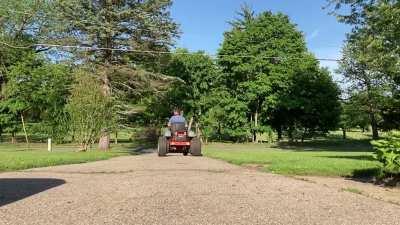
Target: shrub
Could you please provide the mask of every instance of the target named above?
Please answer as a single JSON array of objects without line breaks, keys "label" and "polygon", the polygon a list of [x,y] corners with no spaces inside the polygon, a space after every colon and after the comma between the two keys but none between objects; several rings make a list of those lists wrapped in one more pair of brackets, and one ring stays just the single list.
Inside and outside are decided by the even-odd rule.
[{"label": "shrub", "polygon": [[373,141],[372,144],[373,145],[376,152],[375,153],[375,158],[380,161],[383,165],[383,172],[387,175],[400,175],[400,132],[392,132],[392,133],[388,135],[388,137],[383,140]]},{"label": "shrub", "polygon": [[91,144],[98,140],[102,131],[106,127],[112,127],[113,118],[114,114],[113,115],[112,99],[103,93],[104,91],[99,80],[90,72],[85,70],[78,70],[75,75],[75,81],[72,86],[71,94],[68,101],[67,108],[71,121],[71,130],[75,140],[82,145],[82,150],[87,150]]}]

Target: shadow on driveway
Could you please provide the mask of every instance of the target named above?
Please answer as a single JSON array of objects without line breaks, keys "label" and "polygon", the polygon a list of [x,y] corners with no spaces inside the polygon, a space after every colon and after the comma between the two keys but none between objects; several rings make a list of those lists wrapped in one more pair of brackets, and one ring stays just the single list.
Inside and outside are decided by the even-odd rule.
[{"label": "shadow on driveway", "polygon": [[11,179],[0,178],[0,207],[23,199],[36,194],[58,186],[65,184],[65,180],[57,179],[15,179],[11,178]]}]

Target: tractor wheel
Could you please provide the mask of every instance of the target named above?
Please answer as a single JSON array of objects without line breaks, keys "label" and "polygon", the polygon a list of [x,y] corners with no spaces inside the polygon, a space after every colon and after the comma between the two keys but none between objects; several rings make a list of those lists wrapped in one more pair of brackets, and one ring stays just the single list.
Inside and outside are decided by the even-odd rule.
[{"label": "tractor wheel", "polygon": [[199,139],[200,138],[193,138],[191,141],[190,152],[192,156],[202,156],[201,149],[201,143]]},{"label": "tractor wheel", "polygon": [[161,156],[166,156],[167,154],[167,139],[164,137],[160,137],[158,143],[158,156],[163,157]]}]

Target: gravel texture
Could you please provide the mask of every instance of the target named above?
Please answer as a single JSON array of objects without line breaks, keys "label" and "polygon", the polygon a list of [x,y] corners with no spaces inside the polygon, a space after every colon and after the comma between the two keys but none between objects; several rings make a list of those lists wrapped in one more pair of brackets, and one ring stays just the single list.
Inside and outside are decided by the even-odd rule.
[{"label": "gravel texture", "polygon": [[73,165],[36,169],[26,171],[0,174],[0,224],[20,225],[27,224],[49,225],[70,224],[78,225],[97,224],[164,224],[168,225],[177,224],[187,225],[192,224],[312,224],[347,224],[351,225],[384,224],[400,224],[400,206],[322,185],[297,179],[265,173],[232,165],[227,163],[203,157],[187,157],[176,155],[160,158],[153,154],[115,158],[110,160],[77,165]]}]

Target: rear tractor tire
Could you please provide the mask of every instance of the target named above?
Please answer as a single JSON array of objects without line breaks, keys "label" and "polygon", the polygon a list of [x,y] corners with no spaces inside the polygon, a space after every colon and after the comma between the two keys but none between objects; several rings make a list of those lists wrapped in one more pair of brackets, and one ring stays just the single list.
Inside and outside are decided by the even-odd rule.
[{"label": "rear tractor tire", "polygon": [[200,142],[199,138],[193,138],[191,141],[190,152],[192,156],[202,156],[201,149],[201,140]]},{"label": "rear tractor tire", "polygon": [[158,141],[158,155],[159,157],[163,157],[167,155],[168,152],[167,147],[167,139],[164,137],[160,137]]}]

